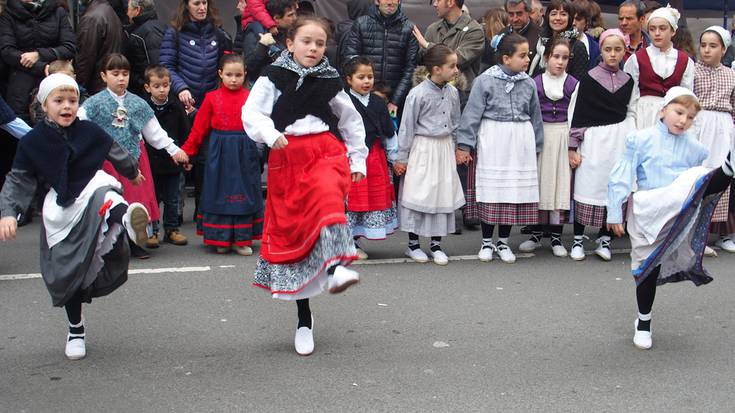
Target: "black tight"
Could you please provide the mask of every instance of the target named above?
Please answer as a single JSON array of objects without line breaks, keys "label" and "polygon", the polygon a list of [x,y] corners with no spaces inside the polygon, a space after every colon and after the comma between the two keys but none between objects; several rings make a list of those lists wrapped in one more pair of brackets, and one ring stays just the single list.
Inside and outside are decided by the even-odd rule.
[{"label": "black tight", "polygon": [[296,300],[298,315],[298,328],[302,327],[306,327],[311,328],[312,326],[312,321],[310,308],[309,303],[309,299],[302,299]]},{"label": "black tight", "polygon": [[82,304],[81,291],[73,296],[67,303],[64,308],[65,308],[69,322],[70,324],[75,325],[79,324],[81,321]]},{"label": "black tight", "polygon": [[[483,239],[489,239],[493,237],[495,226],[495,224],[490,224],[483,222],[481,223],[482,235]],[[499,238],[509,238],[512,227],[511,225],[499,225],[498,234]]]},{"label": "black tight", "polygon": [[[574,224],[574,235],[577,236],[583,236],[585,231],[585,225],[583,225],[575,221]],[[612,233],[607,229],[606,225],[602,226],[599,231],[598,236],[612,236]]]}]

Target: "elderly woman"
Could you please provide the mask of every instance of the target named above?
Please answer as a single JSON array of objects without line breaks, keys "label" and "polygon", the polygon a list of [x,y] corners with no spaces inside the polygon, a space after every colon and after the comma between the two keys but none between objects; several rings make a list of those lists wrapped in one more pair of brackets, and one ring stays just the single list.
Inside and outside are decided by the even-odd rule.
[{"label": "elderly woman", "polygon": [[30,121],[29,108],[32,90],[38,87],[45,74],[45,68],[51,62],[58,59],[71,60],[75,55],[75,35],[70,25],[67,12],[54,1],[8,0],[5,9],[0,16],[0,53],[9,75],[5,97],[8,104],[19,117],[27,122]]}]

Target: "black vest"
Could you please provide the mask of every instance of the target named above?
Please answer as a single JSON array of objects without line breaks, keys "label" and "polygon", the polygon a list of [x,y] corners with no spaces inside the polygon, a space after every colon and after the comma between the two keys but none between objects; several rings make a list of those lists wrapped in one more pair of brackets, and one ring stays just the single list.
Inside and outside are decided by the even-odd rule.
[{"label": "black vest", "polygon": [[633,89],[634,83],[633,79],[629,78],[625,84],[613,93],[609,91],[587,73],[584,75],[580,81],[571,127],[576,128],[602,126],[614,124],[621,122],[626,119],[628,106]]},{"label": "black vest", "polygon": [[268,66],[265,74],[281,93],[272,110],[271,117],[277,130],[282,131],[288,126],[308,115],[312,115],[320,119],[329,126],[330,132],[341,139],[337,126],[339,121],[330,108],[329,103],[343,87],[341,79],[337,78],[319,78],[307,76],[298,90],[295,89],[299,76],[295,72],[276,66]]},{"label": "black vest", "polygon": [[386,140],[391,138],[395,132],[388,110],[387,105],[378,95],[371,94],[367,107],[362,104],[355,96],[347,92],[352,100],[355,107],[362,117],[366,134],[365,143],[369,150],[377,139],[381,143]]}]

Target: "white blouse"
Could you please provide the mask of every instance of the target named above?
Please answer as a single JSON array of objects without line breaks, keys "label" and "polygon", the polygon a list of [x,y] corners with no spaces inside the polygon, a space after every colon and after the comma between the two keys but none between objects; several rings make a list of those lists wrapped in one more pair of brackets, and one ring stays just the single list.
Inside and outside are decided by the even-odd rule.
[{"label": "white blouse", "polygon": [[[329,130],[329,126],[316,116],[308,115],[287,126],[284,131],[278,131],[270,117],[273,108],[281,93],[269,79],[263,76],[255,82],[242,109],[242,119],[244,130],[253,141],[266,144],[271,147],[280,136],[285,135],[299,136],[324,132]],[[362,118],[354,106],[351,99],[344,91],[340,91],[329,103],[331,110],[339,120],[337,126],[344,140],[347,150],[351,172],[359,172],[366,175],[366,158],[368,154],[368,149],[365,144],[365,131]]]},{"label": "white blouse", "polygon": [[[165,149],[167,153],[171,156],[175,155],[180,149],[169,136],[167,132],[162,128],[157,118],[154,115],[144,126],[141,132],[142,136],[149,145],[156,149]],[[119,96],[113,92],[108,88],[107,90],[119,105],[123,105],[125,95]],[[80,106],[77,113],[77,117],[81,120],[89,120],[86,113],[86,109],[82,106]]]}]

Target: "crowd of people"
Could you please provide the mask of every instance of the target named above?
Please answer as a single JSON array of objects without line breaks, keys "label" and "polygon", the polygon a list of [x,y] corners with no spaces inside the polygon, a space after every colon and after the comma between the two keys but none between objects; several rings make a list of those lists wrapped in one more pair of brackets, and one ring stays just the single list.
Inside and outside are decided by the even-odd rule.
[{"label": "crowd of people", "polygon": [[[402,13],[399,0],[348,0],[349,20],[335,25],[294,0],[239,0],[238,30],[232,37],[224,29],[213,0],[181,0],[169,26],[158,21],[153,0],[129,0],[126,12],[106,0],[87,1],[74,34],[64,6],[52,1],[9,0],[0,18],[0,50],[4,96],[0,103],[0,124],[14,139],[0,198],[0,240],[12,239],[35,199],[42,207],[41,270],[55,306],[64,306],[70,323],[65,355],[74,360],[86,356],[83,303],[110,293],[126,281],[129,256],[144,258],[162,242],[182,246],[189,242],[182,232],[186,174],[194,184],[196,233],[217,252],[250,256],[259,250],[254,284],[280,299],[296,301],[299,316],[294,345],[301,356],[314,352],[313,319],[308,300],[324,291],[338,293],[359,282],[359,273],[346,267],[354,260],[369,258],[359,239],[382,240],[399,230],[408,234],[407,257],[419,263],[449,264],[441,243],[445,236],[479,224],[478,260],[515,263],[514,244],[521,252],[534,252],[548,237],[554,256],[585,260],[586,226],[598,228],[595,255],[610,262],[613,236],[629,235],[639,312],[633,342],[641,349],[651,348],[651,310],[657,284],[688,279],[699,285],[711,281],[701,261],[710,232],[718,235],[717,246],[735,253],[735,203],[730,158],[735,142],[735,72],[725,64],[732,34],[716,25],[699,34],[699,49],[683,46],[678,10],[631,0],[619,5],[619,28],[603,28],[599,4],[586,0],[551,0],[544,6],[535,0],[508,0],[475,21],[460,0],[433,0],[438,19],[423,32]],[[574,228],[570,252],[561,240],[565,224]],[[510,242],[512,226],[521,226],[527,240]],[[267,196],[263,199],[261,175],[267,166]],[[429,250],[421,249],[420,237],[429,238]]]}]

